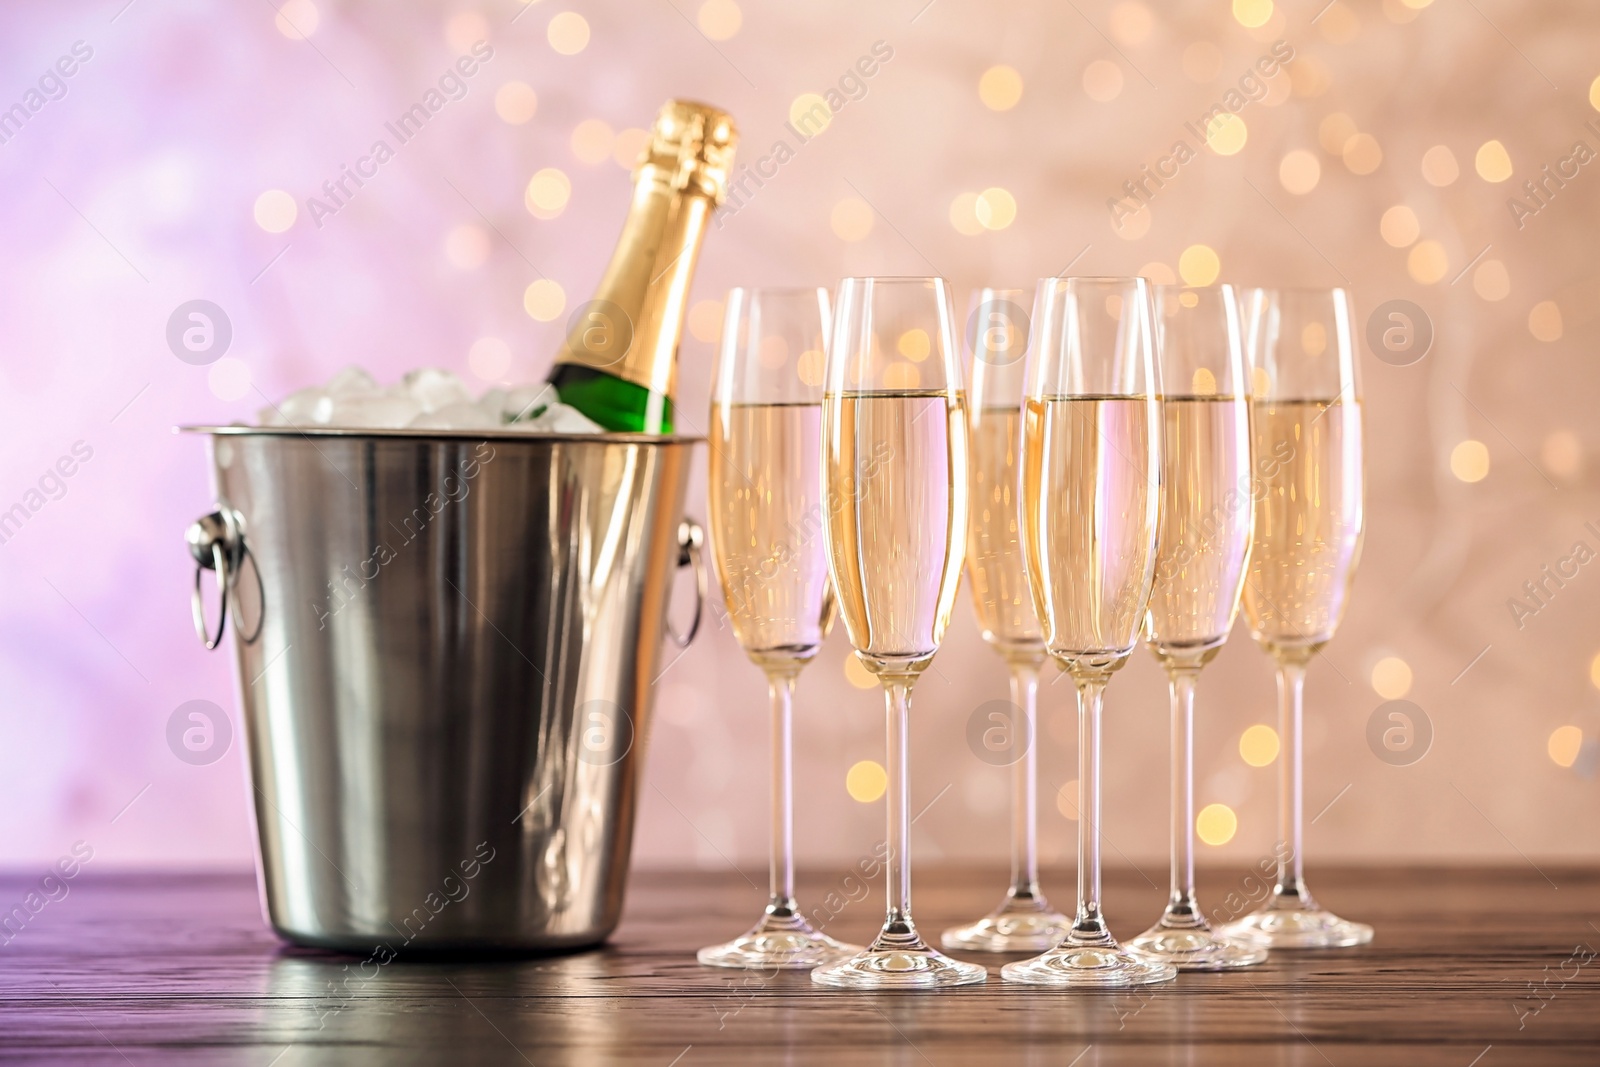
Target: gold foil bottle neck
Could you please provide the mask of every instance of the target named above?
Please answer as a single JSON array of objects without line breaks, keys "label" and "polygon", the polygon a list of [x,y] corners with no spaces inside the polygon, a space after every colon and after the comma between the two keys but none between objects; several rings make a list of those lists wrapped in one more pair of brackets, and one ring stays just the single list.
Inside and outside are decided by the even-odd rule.
[{"label": "gold foil bottle neck", "polygon": [[724,200],[738,135],[731,116],[718,108],[692,101],[668,100],[659,113],[634,175],[638,181],[653,171],[672,188],[702,195],[718,205]]}]

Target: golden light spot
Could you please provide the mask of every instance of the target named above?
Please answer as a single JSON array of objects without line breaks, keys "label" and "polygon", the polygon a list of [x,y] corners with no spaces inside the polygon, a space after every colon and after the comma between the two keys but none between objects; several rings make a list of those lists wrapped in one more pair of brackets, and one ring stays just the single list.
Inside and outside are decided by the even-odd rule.
[{"label": "golden light spot", "polygon": [[621,167],[630,170],[636,166],[649,140],[649,132],[640,128],[626,128],[617,132],[614,139],[612,158]]},{"label": "golden light spot", "polygon": [[823,385],[825,374],[825,355],[820,349],[808,349],[802,352],[797,364],[797,375],[806,386],[817,387]]},{"label": "golden light spot", "polygon": [[1293,96],[1307,99],[1317,97],[1325,93],[1331,82],[1331,78],[1325,65],[1312,56],[1300,56],[1287,65]]},{"label": "golden light spot", "polygon": [[1425,8],[1431,4],[1434,0],[1401,0],[1407,7],[1418,10]]},{"label": "golden light spot", "polygon": [[525,206],[530,213],[541,219],[555,218],[564,210],[570,198],[572,185],[569,178],[557,168],[544,168],[537,172],[530,180],[525,192]]},{"label": "golden light spot", "polygon": [[1264,398],[1270,395],[1272,383],[1270,374],[1265,368],[1257,367],[1252,370],[1251,381],[1252,396]]},{"label": "golden light spot", "polygon": [[862,803],[873,803],[884,795],[888,782],[886,771],[880,764],[872,760],[863,760],[852,765],[847,772],[846,781],[846,789],[851,798]]},{"label": "golden light spot", "polygon": [[500,86],[494,97],[494,105],[497,116],[509,124],[516,125],[525,124],[533,118],[537,107],[537,96],[535,90],[524,82],[516,81],[509,81]]},{"label": "golden light spot", "polygon": [[1275,729],[1265,724],[1256,724],[1246,729],[1240,737],[1239,750],[1241,758],[1252,767],[1265,767],[1274,762],[1280,752],[1280,741]]},{"label": "golden light spot", "polygon": [[1179,294],[1178,301],[1179,305],[1184,308],[1194,308],[1198,306],[1199,300],[1198,294],[1191,291],[1186,291]]},{"label": "golden light spot", "polygon": [[1530,311],[1528,319],[1528,329],[1534,338],[1547,342],[1553,342],[1563,337],[1563,318],[1559,307],[1555,301],[1547,300],[1535,305]]},{"label": "golden light spot", "polygon": [[1558,430],[1549,434],[1541,443],[1540,458],[1542,464],[1548,472],[1563,480],[1574,480],[1581,472],[1584,457],[1581,442],[1571,430]]},{"label": "golden light spot", "polygon": [[1141,204],[1130,214],[1125,214],[1111,222],[1116,235],[1125,240],[1136,240],[1148,233],[1152,223],[1152,213],[1148,205]]},{"label": "golden light spot", "polygon": [[1122,313],[1122,300],[1120,295],[1112,293],[1106,297],[1103,305],[1107,317],[1113,319],[1119,319]]},{"label": "golden light spot", "polygon": [[1344,146],[1359,130],[1351,116],[1342,112],[1333,112],[1324,118],[1318,125],[1318,138],[1320,146],[1328,153],[1334,155],[1342,154]]},{"label": "golden light spot", "polygon": [[1181,65],[1185,74],[1190,80],[1200,84],[1207,83],[1215,79],[1220,70],[1222,59],[1221,50],[1215,45],[1206,41],[1197,41],[1185,48],[1181,60]]},{"label": "golden light spot", "polygon": [[571,138],[571,147],[575,155],[583,162],[591,165],[600,163],[611,156],[615,136],[609,124],[599,119],[588,119],[581,122],[575,128]]},{"label": "golden light spot", "polygon": [[1213,803],[1203,807],[1196,817],[1195,828],[1198,836],[1206,845],[1219,846],[1225,844],[1233,838],[1237,830],[1237,818],[1233,810],[1225,804]]},{"label": "golden light spot", "polygon": [[861,241],[870,234],[874,223],[874,212],[867,203],[855,197],[848,197],[838,202],[833,208],[830,217],[830,224],[833,231],[840,239],[849,242]]},{"label": "golden light spot", "polygon": [[1375,138],[1370,134],[1362,132],[1354,134],[1342,147],[1342,157],[1346,167],[1353,173],[1362,176],[1373,173],[1381,165],[1383,157],[1381,147]]},{"label": "golden light spot", "polygon": [[1178,265],[1178,272],[1185,284],[1193,286],[1210,286],[1220,274],[1220,259],[1217,253],[1207,245],[1197,244],[1188,247],[1180,254]]},{"label": "golden light spot", "polygon": [[851,685],[859,689],[868,690],[877,688],[879,684],[877,677],[868,670],[855,655],[848,655],[844,662],[844,673],[847,680]]},{"label": "golden light spot", "polygon": [[1382,6],[1385,16],[1393,23],[1400,25],[1408,24],[1418,16],[1418,11],[1399,0],[1383,0]]},{"label": "golden light spot", "polygon": [[799,95],[792,102],[789,109],[789,120],[792,127],[801,134],[809,138],[826,130],[831,123],[833,115],[832,111],[824,97],[816,93],[808,92]]},{"label": "golden light spot", "polygon": [[269,189],[260,194],[254,202],[253,211],[255,223],[268,233],[281,233],[289,229],[297,219],[298,209],[297,204],[293,196],[285,191],[276,189]]},{"label": "golden light spot", "polygon": [[1410,692],[1413,681],[1413,673],[1408,663],[1400,657],[1390,656],[1381,659],[1374,665],[1370,677],[1370,683],[1377,694],[1387,700],[1396,700],[1404,697]]},{"label": "golden light spot", "polygon": [[[1210,369],[1202,367],[1195,369],[1192,376],[1191,385],[1191,394],[1195,396],[1216,396],[1217,388],[1215,376]],[[1183,296],[1193,296],[1187,293]]]},{"label": "golden light spot", "polygon": [[1473,439],[1460,441],[1453,449],[1450,456],[1450,467],[1453,474],[1461,481],[1469,484],[1479,482],[1489,473],[1490,457],[1487,447],[1483,442]]},{"label": "golden light spot", "polygon": [[555,15],[547,28],[547,38],[552,48],[558,53],[564,55],[574,55],[583,51],[590,40],[590,28],[586,20],[577,12],[565,12]]},{"label": "golden light spot", "polygon": [[486,336],[475,341],[468,352],[468,365],[474,375],[485,381],[499,381],[504,379],[511,366],[512,354],[510,347],[502,339]]},{"label": "golden light spot", "polygon": [[1274,6],[1272,0],[1232,0],[1232,11],[1235,18],[1245,28],[1255,28],[1263,25],[1273,16]]},{"label": "golden light spot", "polygon": [[1474,272],[1473,283],[1475,292],[1482,298],[1489,301],[1500,301],[1510,294],[1510,281],[1508,272],[1504,263],[1497,259],[1486,259],[1480,263]]},{"label": "golden light spot", "polygon": [[468,54],[474,44],[486,41],[490,33],[488,24],[482,15],[472,11],[463,11],[451,16],[446,24],[445,35],[447,43],[456,55]]},{"label": "golden light spot", "polygon": [[706,0],[699,9],[697,16],[697,24],[704,35],[714,41],[722,41],[732,38],[742,26],[742,13],[738,4],[732,0]]},{"label": "golden light spot", "polygon": [[1077,779],[1073,779],[1060,786],[1056,798],[1056,805],[1058,812],[1068,820],[1077,821],[1079,814],[1079,802],[1080,784]]},{"label": "golden light spot", "polygon": [[1301,331],[1301,346],[1306,355],[1313,358],[1320,356],[1327,350],[1328,345],[1326,329],[1322,322],[1313,321],[1305,325]]},{"label": "golden light spot", "polygon": [[916,365],[910,362],[896,361],[885,368],[883,374],[883,383],[886,388],[897,390],[911,390],[920,387],[920,374]]},{"label": "golden light spot", "polygon": [[1243,119],[1235,114],[1223,112],[1211,120],[1206,126],[1206,138],[1208,146],[1219,155],[1230,156],[1238,153],[1245,145],[1248,139],[1248,129]]},{"label": "golden light spot", "polygon": [[913,328],[900,334],[896,346],[898,353],[906,358],[919,363],[926,360],[931,350],[930,338],[927,332],[920,328]]},{"label": "golden light spot", "polygon": [[713,299],[706,299],[693,304],[688,312],[687,323],[690,333],[694,338],[703,342],[713,343],[719,340],[722,332],[725,309],[721,301]]},{"label": "golden light spot", "polygon": [[1110,102],[1120,95],[1124,84],[1123,74],[1119,66],[1110,60],[1094,60],[1085,67],[1082,77],[1082,82],[1085,93],[1093,100],[1100,102]]},{"label": "golden light spot", "polygon": [[1448,147],[1443,145],[1437,145],[1428,149],[1424,154],[1421,161],[1421,171],[1425,180],[1436,187],[1445,187],[1456,181],[1459,176],[1459,166],[1454,155]]},{"label": "golden light spot", "polygon": [[984,227],[977,217],[978,194],[965,192],[955,197],[950,206],[949,217],[951,224],[956,231],[965,235],[975,235],[983,232]]},{"label": "golden light spot", "polygon": [[1590,663],[1590,679],[1596,688],[1600,688],[1600,653],[1597,653]]},{"label": "golden light spot", "polygon": [[1142,3],[1132,0],[1126,0],[1112,7],[1109,17],[1109,25],[1111,36],[1120,44],[1127,46],[1138,45],[1147,39],[1152,29],[1153,22],[1150,10]]},{"label": "golden light spot", "polygon": [[1011,66],[1002,64],[988,68],[980,77],[978,87],[979,99],[990,109],[998,112],[1009,110],[1019,102],[1024,88],[1023,80],[1019,72]]},{"label": "golden light spot", "polygon": [[454,226],[447,232],[445,242],[445,255],[448,262],[457,269],[472,270],[482,265],[488,257],[490,250],[490,241],[488,233],[482,226],[468,223]]},{"label": "golden light spot", "polygon": [[1573,725],[1564,725],[1554,730],[1549,736],[1547,743],[1547,752],[1553,763],[1564,768],[1571,768],[1581,751],[1584,738],[1582,729]]},{"label": "golden light spot", "polygon": [[523,301],[524,308],[528,315],[537,321],[544,322],[554,321],[565,308],[565,294],[561,286],[551,279],[539,279],[530,284],[525,291]]},{"label": "golden light spot", "polygon": [[1157,261],[1146,264],[1139,269],[1138,275],[1146,278],[1154,284],[1163,285],[1171,285],[1176,283],[1176,275],[1172,269],[1163,263]]},{"label": "golden light spot", "polygon": [[1500,140],[1489,140],[1479,147],[1475,156],[1475,168],[1478,174],[1483,180],[1493,183],[1504,182],[1512,176],[1513,168],[1508,152]]},{"label": "golden light spot", "polygon": [[1360,22],[1353,10],[1339,2],[1334,2],[1317,19],[1317,28],[1323,38],[1333,44],[1339,45],[1351,43],[1360,35]]},{"label": "golden light spot", "polygon": [[1413,279],[1422,284],[1433,284],[1441,280],[1448,273],[1449,267],[1448,255],[1441,244],[1435,240],[1427,239],[1419,242],[1412,247],[1407,259],[1407,271]]},{"label": "golden light spot", "polygon": [[1383,215],[1380,221],[1380,234],[1385,242],[1396,248],[1406,248],[1415,242],[1420,235],[1420,224],[1413,210],[1405,205],[1397,205],[1388,209]]},{"label": "golden light spot", "polygon": [[1265,92],[1259,101],[1264,107],[1275,108],[1286,102],[1292,96],[1292,76],[1276,76],[1265,79]]},{"label": "golden light spot", "polygon": [[1280,182],[1285,190],[1295,195],[1304,195],[1314,190],[1320,180],[1320,162],[1312,152],[1302,149],[1297,149],[1289,152],[1280,160],[1279,173]]},{"label": "golden light spot", "polygon": [[1017,206],[1013,195],[1007,190],[1001,187],[991,187],[980,193],[974,206],[974,213],[980,225],[989,230],[1000,230],[1009,226],[1016,217]]},{"label": "golden light spot", "polygon": [[315,33],[320,21],[319,13],[312,0],[286,0],[277,10],[275,25],[278,31],[290,40],[300,40],[308,38]]},{"label": "golden light spot", "polygon": [[1596,110],[1600,110],[1600,77],[1596,77],[1589,87],[1588,99],[1591,104]]}]

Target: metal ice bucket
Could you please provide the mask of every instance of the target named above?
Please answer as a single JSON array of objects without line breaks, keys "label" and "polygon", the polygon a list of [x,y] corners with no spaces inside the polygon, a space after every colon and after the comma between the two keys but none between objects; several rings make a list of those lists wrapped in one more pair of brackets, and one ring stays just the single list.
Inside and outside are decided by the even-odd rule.
[{"label": "metal ice bucket", "polygon": [[218,511],[193,524],[188,540],[199,566],[217,570],[223,608],[210,633],[196,569],[195,616],[200,637],[215,648],[230,619],[259,843],[259,875],[268,919],[282,937],[305,944],[359,952],[549,950],[598,944],[616,927],[622,903],[642,759],[674,573],[692,561],[698,581],[694,620],[678,643],[692,640],[706,589],[699,528],[681,515],[694,438],[632,435],[544,436],[488,431],[321,431],[193,426],[210,437]]}]

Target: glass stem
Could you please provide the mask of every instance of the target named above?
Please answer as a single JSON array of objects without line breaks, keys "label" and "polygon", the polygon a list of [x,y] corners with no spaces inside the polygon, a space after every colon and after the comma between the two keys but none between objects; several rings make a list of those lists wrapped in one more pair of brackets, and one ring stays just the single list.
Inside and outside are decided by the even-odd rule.
[{"label": "glass stem", "polygon": [[1015,657],[1010,660],[1010,692],[1012,704],[1020,709],[1023,719],[1014,732],[1024,747],[1022,755],[1012,763],[1012,873],[1010,895],[1014,898],[1032,899],[1039,896],[1036,836],[1037,718],[1038,661]]},{"label": "glass stem", "polygon": [[1302,851],[1303,787],[1302,783],[1303,697],[1306,662],[1304,658],[1279,655],[1278,662],[1279,730],[1281,741],[1279,761],[1279,834],[1275,896],[1309,902],[1310,897],[1303,880]]},{"label": "glass stem", "polygon": [[1169,901],[1163,921],[1164,925],[1184,928],[1205,927],[1196,902],[1194,858],[1193,709],[1199,669],[1191,666],[1174,666],[1169,669],[1169,687],[1171,698],[1171,883]]},{"label": "glass stem", "polygon": [[1101,714],[1107,678],[1102,674],[1074,675],[1078,699],[1079,721],[1079,827],[1078,854],[1078,908],[1070,939],[1078,943],[1111,943],[1112,939],[1101,911],[1100,781]]},{"label": "glass stem", "polygon": [[793,842],[792,749],[792,707],[795,678],[794,672],[771,672],[768,677],[772,708],[771,729],[771,828],[769,872],[770,886],[769,914],[786,918],[798,913],[794,885]]},{"label": "glass stem", "polygon": [[909,838],[910,824],[908,809],[909,794],[909,752],[908,748],[910,679],[884,676],[883,681],[886,701],[887,841],[890,850],[886,865],[887,916],[883,935],[915,935],[911,917]]}]

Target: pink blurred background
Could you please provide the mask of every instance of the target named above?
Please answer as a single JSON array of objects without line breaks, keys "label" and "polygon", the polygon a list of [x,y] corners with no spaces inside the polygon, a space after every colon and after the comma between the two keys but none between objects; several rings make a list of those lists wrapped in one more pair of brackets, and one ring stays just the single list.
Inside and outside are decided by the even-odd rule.
[{"label": "pink blurred background", "polygon": [[[1596,8],[1584,2],[1309,0],[1087,0],[1070,6],[912,0],[875,4],[676,0],[650,4],[289,0],[248,5],[112,0],[82,5],[8,3],[0,13],[1,265],[0,509],[25,508],[0,545],[0,681],[7,727],[0,753],[0,864],[39,864],[82,839],[109,865],[246,865],[253,851],[240,749],[193,767],[167,748],[167,718],[193,698],[235,709],[228,657],[204,652],[190,629],[184,526],[212,507],[203,442],[170,433],[176,423],[248,420],[266,402],[357,362],[387,381],[418,365],[452,368],[474,387],[542,378],[569,310],[595,285],[624,213],[637,134],[668,95],[704,98],[736,114],[747,164],[769,154],[799,96],[843,89],[834,118],[708,238],[682,355],[682,418],[701,428],[721,295],[733,284],[830,284],[844,274],[944,274],[962,291],[1070,271],[1274,284],[1350,285],[1361,320],[1389,299],[1419,304],[1436,333],[1425,359],[1395,367],[1364,351],[1370,522],[1351,615],[1310,676],[1307,797],[1310,859],[1466,858],[1514,863],[1599,856],[1600,566],[1583,565],[1539,605],[1523,589],[1583,541],[1600,550],[1596,366],[1600,168],[1577,164],[1536,203],[1520,187],[1600,140]],[[713,627],[661,678],[635,855],[641,864],[760,868],[766,850],[765,687],[724,628]],[[913,798],[918,861],[1003,862],[1007,773],[974,757],[964,738],[972,709],[1005,693],[1000,661],[979,640],[964,597],[945,647],[916,695]],[[856,857],[881,835],[881,805],[851,798],[849,768],[883,758],[878,697],[849,679],[842,631],[800,680],[797,838],[802,864]],[[1245,761],[1241,735],[1274,719],[1269,664],[1240,628],[1201,687],[1198,804],[1227,806],[1238,828],[1201,857],[1243,864],[1268,853],[1273,839],[1274,767]],[[1165,853],[1166,695],[1153,659],[1141,653],[1110,690],[1106,745],[1107,857],[1160,871]],[[464,87],[332,216],[310,204],[478,41],[492,50]],[[1067,859],[1075,830],[1055,797],[1075,775],[1069,691],[1044,687],[1041,832],[1046,859]],[[181,363],[165,341],[172,311],[193,298],[216,302],[233,325],[230,350],[209,367]],[[1397,695],[1417,703],[1432,725],[1431,749],[1408,766],[1379,759],[1366,740],[1373,710]],[[1182,139],[1199,150],[1118,229],[1110,204]],[[1206,148],[1188,126],[1220,104],[1239,110]],[[1275,48],[1293,62],[1226,97]],[[891,53],[868,78],[840,83],[873,48]],[[690,489],[690,513],[703,516],[704,471]]]}]

